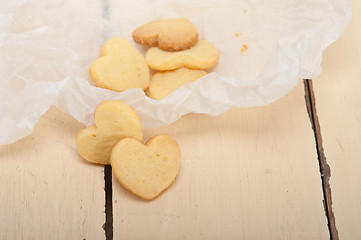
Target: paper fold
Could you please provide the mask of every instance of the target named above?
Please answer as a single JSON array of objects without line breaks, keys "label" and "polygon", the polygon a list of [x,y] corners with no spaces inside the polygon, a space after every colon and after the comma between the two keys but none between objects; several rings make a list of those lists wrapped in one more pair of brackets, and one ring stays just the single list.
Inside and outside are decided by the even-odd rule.
[{"label": "paper fold", "polygon": [[[126,0],[120,2],[115,6],[109,6],[109,10],[116,9],[118,14],[112,16],[112,10],[108,20],[92,16],[83,9],[77,9],[71,6],[64,6],[63,2],[27,1],[16,1],[6,2],[0,11],[0,115],[0,144],[11,143],[29,134],[40,117],[53,104],[86,125],[93,124],[93,112],[100,102],[109,99],[119,99],[130,105],[138,112],[144,128],[148,128],[170,124],[189,112],[218,115],[228,110],[231,106],[246,107],[266,105],[285,95],[298,84],[300,78],[315,78],[321,74],[322,51],[340,36],[351,17],[351,0],[337,0],[275,1],[184,1],[180,2],[159,0],[153,1],[142,0],[135,2]],[[187,84],[160,101],[148,98],[141,89],[129,89],[120,93],[95,87],[88,75],[88,69],[92,61],[98,57],[100,47],[106,39],[115,36],[123,37],[131,41],[131,32],[138,26],[151,20],[172,17],[187,17],[194,23],[199,31],[200,37],[213,43],[219,51],[219,63],[209,74],[195,82]],[[244,52],[239,51],[243,45],[248,45],[248,50]],[[136,5],[140,8],[138,12],[131,11]],[[134,44],[139,49],[144,53],[144,47]]]}]

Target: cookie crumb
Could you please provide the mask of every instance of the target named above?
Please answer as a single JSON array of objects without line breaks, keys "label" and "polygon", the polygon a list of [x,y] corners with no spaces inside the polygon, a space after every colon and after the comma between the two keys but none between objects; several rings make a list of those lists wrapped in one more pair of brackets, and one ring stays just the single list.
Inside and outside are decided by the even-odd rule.
[{"label": "cookie crumb", "polygon": [[247,13],[247,10],[242,11],[245,13]]},{"label": "cookie crumb", "polygon": [[243,44],[240,51],[242,53],[248,50],[248,46],[244,44]]}]

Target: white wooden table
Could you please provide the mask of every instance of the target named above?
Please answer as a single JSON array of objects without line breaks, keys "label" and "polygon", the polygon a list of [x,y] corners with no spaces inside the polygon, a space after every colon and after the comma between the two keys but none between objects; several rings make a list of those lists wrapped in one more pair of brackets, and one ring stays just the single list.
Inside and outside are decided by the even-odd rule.
[{"label": "white wooden table", "polygon": [[[42,117],[31,135],[13,144],[0,147],[0,239],[205,239],[361,239],[361,49],[361,2],[354,0],[354,17],[342,37],[324,52],[322,77],[311,81],[303,81],[289,94],[269,106],[244,109],[233,108],[220,116],[214,117],[198,114],[188,114],[169,126],[145,131],[145,139],[160,133],[170,134],[179,142],[182,152],[182,161],[179,175],[171,188],[154,201],[142,201],[125,191],[112,175],[110,168],[88,163],[78,155],[75,146],[75,134],[85,126],[53,107]],[[101,3],[90,4],[84,0],[77,3],[100,15]],[[116,1],[109,0],[112,11],[116,11]]]}]

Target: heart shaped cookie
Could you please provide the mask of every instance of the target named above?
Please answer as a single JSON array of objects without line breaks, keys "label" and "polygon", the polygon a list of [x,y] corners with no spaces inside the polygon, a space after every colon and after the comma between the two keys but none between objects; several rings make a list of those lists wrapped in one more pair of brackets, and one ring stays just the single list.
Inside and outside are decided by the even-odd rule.
[{"label": "heart shaped cookie", "polygon": [[187,19],[180,18],[178,19],[174,19],[156,20],[148,23],[139,27],[133,31],[133,40],[139,44],[148,45],[154,47],[158,46],[161,49],[168,51],[178,51],[190,48],[196,44],[198,39],[198,34],[196,29],[192,22]]},{"label": "heart shaped cookie", "polygon": [[160,72],[156,73],[151,79],[149,87],[147,91],[147,95],[151,98],[158,100],[160,100],[164,98],[177,89],[186,84],[194,81],[208,74],[202,70],[197,70],[185,68],[180,68],[176,70]]},{"label": "heart shaped cookie", "polygon": [[130,88],[142,88],[144,91],[148,87],[150,79],[148,66],[142,54],[128,41],[118,37],[108,39],[102,47],[100,53],[100,57],[93,62],[90,67],[89,72],[91,78],[97,87],[104,88],[120,92]]},{"label": "heart shaped cookie", "polygon": [[178,173],[180,164],[181,154],[179,146],[175,139],[167,135],[158,135],[151,138],[145,145],[131,138],[126,138],[119,141],[114,147],[111,154],[111,166],[116,177],[124,188],[125,188],[139,197],[145,199],[150,200],[156,197],[173,183]]},{"label": "heart shaped cookie", "polygon": [[181,67],[185,67],[193,69],[207,69],[213,67],[217,63],[218,57],[218,52],[215,46],[209,42],[203,40],[199,40],[195,46],[189,49],[177,52],[170,52],[164,51],[159,48],[155,47],[148,50],[145,57],[149,67],[156,70],[171,70],[176,69]]},{"label": "heart shaped cookie", "polygon": [[83,158],[93,163],[106,164],[110,164],[110,157],[111,151],[115,143],[121,139],[130,137],[136,139],[135,141],[143,141],[143,135],[141,122],[135,110],[123,102],[116,100],[108,100],[99,104],[96,109],[94,115],[95,125],[89,126],[79,132],[76,137],[76,144],[78,152]]}]

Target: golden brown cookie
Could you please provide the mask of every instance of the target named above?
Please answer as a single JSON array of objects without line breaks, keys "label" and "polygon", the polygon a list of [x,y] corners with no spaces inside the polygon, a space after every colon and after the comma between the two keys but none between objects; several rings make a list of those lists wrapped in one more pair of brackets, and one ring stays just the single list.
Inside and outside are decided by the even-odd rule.
[{"label": "golden brown cookie", "polygon": [[200,70],[196,70],[185,68],[180,68],[176,70],[160,72],[156,73],[152,78],[149,87],[147,91],[147,95],[151,98],[158,100],[160,100],[164,98],[174,91],[179,88],[185,84],[192,82],[208,74],[206,71]]},{"label": "golden brown cookie", "polygon": [[185,67],[193,69],[207,69],[213,67],[217,63],[218,59],[218,51],[214,45],[204,40],[199,40],[195,46],[189,49],[177,52],[170,52],[164,51],[159,48],[155,47],[148,50],[145,57],[149,67],[156,70],[171,70],[176,69],[181,67]]},{"label": "golden brown cookie", "polygon": [[198,39],[198,34],[196,29],[192,22],[187,19],[181,18],[176,19],[155,20],[139,27],[133,31],[133,40],[137,43],[154,47],[158,47],[163,50],[168,51],[179,51],[190,48],[196,44]]},{"label": "golden brown cookie", "polygon": [[150,82],[149,69],[143,56],[129,41],[118,37],[108,39],[102,47],[100,53],[100,57],[93,62],[90,67],[89,72],[91,78],[97,87],[104,88],[120,92],[130,88],[142,88],[143,90],[147,89]]},{"label": "golden brown cookie", "polygon": [[173,183],[178,173],[181,159],[181,154],[179,146],[175,139],[167,135],[158,135],[151,138],[145,145],[131,138],[126,138],[119,141],[114,147],[111,154],[111,163],[114,174],[122,186],[139,197],[145,199],[150,200],[156,197]]},{"label": "golden brown cookie", "polygon": [[95,125],[89,126],[79,132],[76,137],[76,144],[78,152],[83,158],[93,163],[106,164],[110,164],[110,158],[111,150],[116,142],[125,137],[130,137],[142,142],[143,140],[143,135],[141,122],[135,110],[123,102],[116,100],[108,100],[99,104],[95,111],[94,115]]}]

